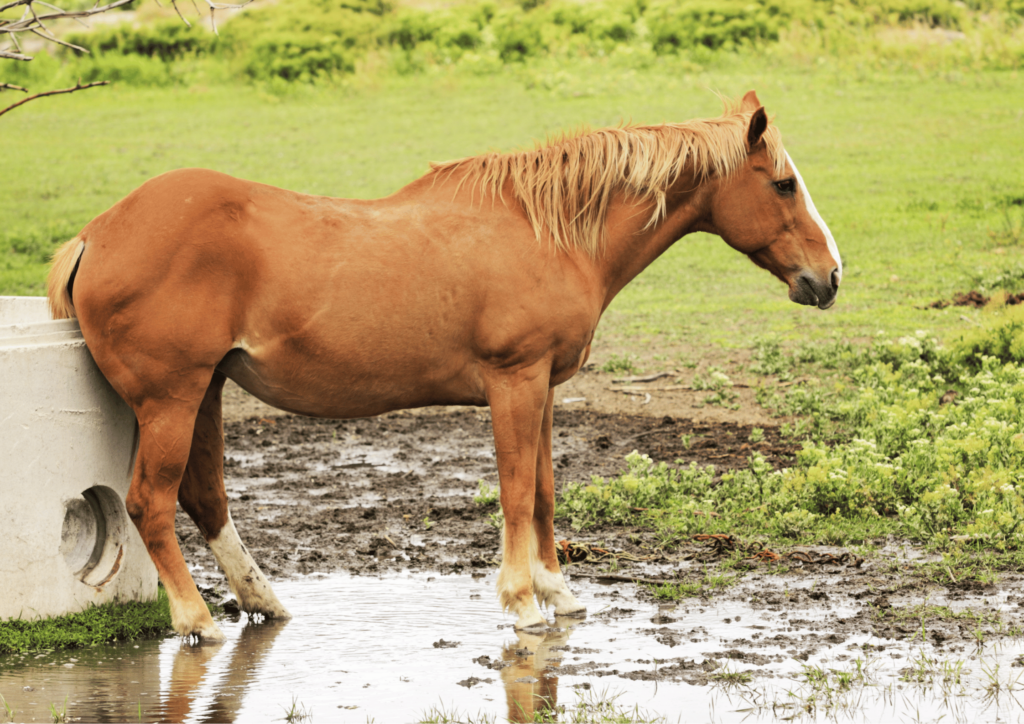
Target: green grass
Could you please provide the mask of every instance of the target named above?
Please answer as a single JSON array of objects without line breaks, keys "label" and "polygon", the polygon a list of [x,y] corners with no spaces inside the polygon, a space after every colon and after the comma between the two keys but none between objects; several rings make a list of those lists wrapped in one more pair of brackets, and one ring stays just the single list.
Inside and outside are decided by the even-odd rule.
[{"label": "green grass", "polygon": [[[670,354],[662,363],[650,358],[673,348],[746,348],[755,334],[773,333],[784,343],[872,337],[879,329],[896,336],[923,328],[944,335],[962,328],[961,309],[927,310],[918,307],[973,285],[975,276],[995,273],[1021,260],[1021,247],[1000,236],[1014,199],[1024,197],[1024,141],[1019,116],[1024,80],[1018,73],[921,74],[752,68],[740,63],[713,72],[635,71],[593,61],[538,64],[483,78],[457,71],[410,78],[379,78],[370,87],[300,88],[280,97],[249,87],[105,88],[33,103],[2,119],[5,136],[19,141],[7,146],[0,198],[0,293],[41,294],[47,254],[59,243],[149,177],[177,167],[202,166],[305,192],[364,198],[384,196],[425,172],[429,161],[523,146],[565,128],[684,119],[718,114],[720,105],[708,87],[734,95],[755,87],[775,119],[842,251],[847,271],[836,307],[824,313],[789,303],[785,287],[714,237],[698,234],[681,241],[624,290],[605,315],[594,350],[599,363],[627,345],[640,356],[631,363],[646,369],[673,365]],[[553,89],[544,80],[559,77]]]},{"label": "green grass", "polygon": [[149,602],[112,603],[94,607],[81,612],[65,616],[39,620],[10,619],[0,622],[0,655],[43,650],[81,648],[110,643],[165,635],[171,631],[170,609],[166,593],[161,586],[157,600]]},{"label": "green grass", "polygon": [[655,584],[646,584],[654,598],[660,600],[679,600],[685,598],[709,596],[714,592],[727,588],[738,580],[739,576],[734,575],[716,574],[705,571],[704,576],[699,581]]}]

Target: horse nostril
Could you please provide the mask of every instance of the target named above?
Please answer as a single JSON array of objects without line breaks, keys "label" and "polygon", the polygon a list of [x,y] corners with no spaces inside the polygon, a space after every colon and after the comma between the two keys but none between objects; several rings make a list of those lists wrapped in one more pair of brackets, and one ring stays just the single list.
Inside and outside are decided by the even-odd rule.
[{"label": "horse nostril", "polygon": [[831,277],[831,283],[833,291],[837,291],[840,283],[840,278],[838,268],[832,270]]}]

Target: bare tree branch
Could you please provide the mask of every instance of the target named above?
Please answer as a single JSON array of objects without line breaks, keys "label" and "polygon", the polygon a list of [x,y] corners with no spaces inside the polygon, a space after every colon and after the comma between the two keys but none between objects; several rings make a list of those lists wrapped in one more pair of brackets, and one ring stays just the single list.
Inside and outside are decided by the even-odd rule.
[{"label": "bare tree branch", "polygon": [[[25,9],[19,19],[8,19],[0,18],[0,35],[6,34],[12,41],[19,52],[15,53],[9,50],[0,50],[0,58],[20,60],[31,60],[31,56],[22,53],[17,41],[17,33],[30,32],[40,36],[48,41],[67,46],[81,52],[89,52],[85,49],[59,40],[49,31],[46,23],[61,19],[73,19],[79,22],[83,18],[103,13],[129,4],[135,0],[114,0],[105,5],[97,4],[90,8],[72,11],[66,11],[53,4],[39,0],[12,0],[0,6],[0,12],[21,6]],[[36,2],[52,10],[51,12],[37,13],[35,7]]]},{"label": "bare tree branch", "polygon": [[[214,34],[219,35],[215,18],[215,11],[225,9],[240,9],[251,3],[254,0],[246,0],[243,2],[235,4],[219,3],[212,2],[212,0],[204,0],[209,9],[212,30]],[[178,0],[171,0],[172,5],[178,13],[179,17],[191,28],[191,24],[184,17],[177,5]],[[196,0],[191,0],[197,14],[202,14],[196,4]]]},{"label": "bare tree branch", "polygon": [[[83,85],[79,80],[74,87],[38,93],[23,99],[0,110],[0,116],[24,104],[36,99],[48,96],[70,93],[98,86],[109,85],[109,80],[91,82]],[[12,87],[19,90],[26,90],[18,87]]]},{"label": "bare tree branch", "polygon": [[[50,22],[65,19],[73,20],[86,27],[83,19],[129,5],[135,0],[97,0],[92,7],[80,10],[67,11],[47,0],[0,0],[0,13],[17,8],[22,8],[21,16],[16,19],[0,17],[0,38],[6,36],[11,43],[7,48],[0,48],[0,59],[31,61],[33,56],[26,53],[19,42],[19,33],[31,33],[50,43],[60,45],[82,53],[89,53],[88,49],[57,38],[46,25]],[[82,84],[80,79],[74,87],[37,93],[0,110],[0,116],[29,101],[48,96],[70,93],[107,84],[111,81],[99,81]],[[215,11],[227,9],[240,9],[253,1],[247,0],[234,4],[215,2],[211,0],[203,0],[208,8],[213,32],[217,33]],[[171,4],[186,26],[192,27],[178,6],[178,0],[170,0]],[[0,90],[15,90],[27,93],[26,89],[16,85],[0,82]],[[49,11],[37,13],[36,5]],[[199,6],[192,0],[197,13],[201,16]]]}]

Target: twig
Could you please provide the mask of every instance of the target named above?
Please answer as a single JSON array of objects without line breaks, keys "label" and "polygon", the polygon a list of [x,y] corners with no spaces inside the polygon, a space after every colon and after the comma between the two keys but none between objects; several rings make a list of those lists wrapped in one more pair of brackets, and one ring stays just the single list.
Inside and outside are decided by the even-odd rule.
[{"label": "twig", "polygon": [[27,61],[32,60],[32,57],[23,54],[0,50],[0,58],[4,58],[9,59]]},{"label": "twig", "polygon": [[5,83],[0,83],[0,91],[5,89],[10,90],[16,90],[24,92],[29,92],[24,88],[16,85]]},{"label": "twig", "polygon": [[180,10],[175,0],[171,0],[171,4],[177,13],[179,17],[185,24],[188,28],[192,28],[191,24],[185,17]]},{"label": "twig", "polygon": [[[606,387],[606,390],[622,392],[628,394],[647,393],[655,391],[663,392],[714,391],[709,388],[695,388],[690,386],[676,385],[671,386],[651,387],[624,386]],[[749,388],[750,385],[742,383],[733,383],[728,387],[743,388]]]},{"label": "twig", "polygon": [[623,384],[644,383],[656,381],[656,380],[671,376],[670,372],[662,372],[645,376],[637,376],[615,379],[612,380],[613,384]]},{"label": "twig", "polygon": [[48,96],[70,93],[98,86],[110,84],[109,80],[91,82],[83,85],[80,81],[74,87],[57,90],[41,92],[23,99],[0,110],[0,116],[1,116],[19,106],[36,99]]},{"label": "twig", "polygon": [[615,443],[617,447],[625,446],[631,442],[643,437],[660,432],[665,432],[664,428],[655,428],[633,435]]},{"label": "twig", "polygon": [[582,577],[594,579],[599,579],[649,584],[657,585],[673,583],[679,583],[679,579],[654,579],[617,574],[605,573],[595,573],[581,572],[569,569],[574,577]]}]

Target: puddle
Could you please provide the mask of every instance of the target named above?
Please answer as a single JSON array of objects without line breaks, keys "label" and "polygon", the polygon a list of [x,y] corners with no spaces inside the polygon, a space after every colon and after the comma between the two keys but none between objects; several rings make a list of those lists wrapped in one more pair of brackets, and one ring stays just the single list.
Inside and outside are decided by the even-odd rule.
[{"label": "puddle", "polygon": [[[1020,673],[1012,664],[1022,647],[1017,642],[944,650],[921,641],[899,641],[853,634],[804,658],[800,644],[828,634],[829,619],[855,614],[856,604],[792,606],[781,612],[748,601],[690,601],[678,606],[642,601],[623,589],[580,580],[572,584],[592,612],[586,620],[557,619],[557,628],[542,635],[517,634],[495,603],[493,571],[484,576],[408,573],[376,578],[344,575],[316,576],[277,582],[274,587],[296,617],[284,623],[221,622],[229,641],[219,646],[189,647],[176,638],[114,646],[0,659],[0,691],[20,721],[51,721],[50,705],[67,703],[68,716],[85,721],[126,722],[141,721],[225,722],[282,720],[294,698],[317,721],[412,722],[433,708],[479,720],[528,721],[540,697],[574,708],[580,696],[618,695],[617,704],[659,714],[672,721],[734,722],[783,718],[884,722],[908,717],[923,721],[1022,721]],[[825,671],[825,687],[806,684],[805,666]]]}]

